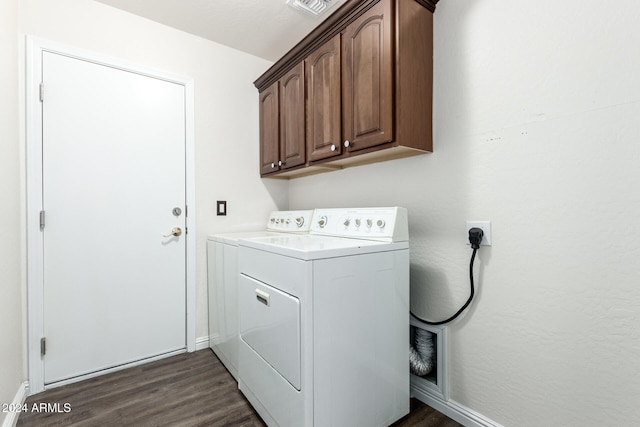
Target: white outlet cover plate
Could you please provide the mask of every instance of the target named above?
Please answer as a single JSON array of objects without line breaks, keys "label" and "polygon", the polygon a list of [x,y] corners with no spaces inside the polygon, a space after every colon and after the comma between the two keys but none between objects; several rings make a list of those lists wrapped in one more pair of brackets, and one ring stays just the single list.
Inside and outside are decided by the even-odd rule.
[{"label": "white outlet cover plate", "polygon": [[482,246],[491,246],[491,221],[466,221],[466,228],[465,241],[467,245],[470,245],[469,238],[469,230],[472,228],[481,228],[483,231],[483,238],[480,244]]}]

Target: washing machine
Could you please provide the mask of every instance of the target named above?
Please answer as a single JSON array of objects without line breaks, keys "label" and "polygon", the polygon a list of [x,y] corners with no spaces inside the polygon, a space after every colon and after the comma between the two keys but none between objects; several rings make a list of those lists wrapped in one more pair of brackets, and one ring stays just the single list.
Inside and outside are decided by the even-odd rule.
[{"label": "washing machine", "polygon": [[408,363],[409,315],[409,251],[407,213],[402,207],[387,208],[315,209],[309,234],[245,238],[238,241],[240,274],[238,285],[239,349],[239,388],[268,426],[367,426],[387,426],[409,412],[409,367]]},{"label": "washing machine", "polygon": [[209,345],[234,378],[238,379],[238,326],[237,303],[238,260],[238,240],[244,238],[273,236],[284,234],[305,234],[309,232],[313,210],[298,211],[275,211],[270,214],[265,228],[261,230],[209,235],[207,243],[207,261],[209,340]]}]

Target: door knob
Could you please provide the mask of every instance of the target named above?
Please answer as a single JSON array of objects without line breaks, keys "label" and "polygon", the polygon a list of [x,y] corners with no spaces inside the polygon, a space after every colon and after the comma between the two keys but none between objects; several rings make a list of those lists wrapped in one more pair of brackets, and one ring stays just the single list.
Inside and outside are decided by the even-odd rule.
[{"label": "door knob", "polygon": [[169,234],[163,235],[163,237],[169,237],[173,236],[177,237],[181,235],[182,233],[182,231],[180,227],[174,227],[171,231],[171,233]]}]

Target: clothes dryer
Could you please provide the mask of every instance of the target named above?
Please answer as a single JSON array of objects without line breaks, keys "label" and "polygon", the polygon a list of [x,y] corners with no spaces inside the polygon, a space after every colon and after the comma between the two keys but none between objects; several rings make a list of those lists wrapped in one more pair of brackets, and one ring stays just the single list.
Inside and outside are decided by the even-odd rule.
[{"label": "clothes dryer", "polygon": [[285,235],[240,239],[238,243],[240,273],[238,286],[239,344],[239,388],[269,426],[387,426],[409,412],[409,253],[407,215],[405,208],[334,209],[315,209],[309,235]]}]

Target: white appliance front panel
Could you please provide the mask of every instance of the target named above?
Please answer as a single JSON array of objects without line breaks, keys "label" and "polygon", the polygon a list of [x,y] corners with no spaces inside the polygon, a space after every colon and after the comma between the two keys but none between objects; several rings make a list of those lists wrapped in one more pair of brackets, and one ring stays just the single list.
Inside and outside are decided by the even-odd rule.
[{"label": "white appliance front panel", "polygon": [[309,400],[305,397],[309,395],[305,390],[298,391],[259,355],[241,339],[239,349],[241,373],[238,382],[239,389],[269,427],[278,426],[286,427],[311,426],[313,422],[312,409]]},{"label": "white appliance front panel", "polygon": [[[404,248],[361,253],[356,255],[316,259],[307,261],[239,244],[239,259],[242,281],[247,279],[247,301],[255,298],[255,284],[261,282],[300,298],[301,388],[297,390],[258,352],[240,339],[239,387],[269,426],[387,426],[409,412],[409,368],[408,364],[409,304],[409,249],[405,246],[384,244],[378,248]],[[246,313],[240,301],[240,327],[242,331]]]},{"label": "white appliance front panel", "polygon": [[212,349],[234,378],[238,379],[238,325],[237,304],[238,250],[237,246],[227,244],[212,240],[207,240],[208,270],[207,274],[209,303],[209,342]]},{"label": "white appliance front panel", "polygon": [[241,274],[239,280],[238,294],[241,323],[240,328],[240,338],[259,355],[297,390],[301,390],[301,341],[300,318],[300,301],[295,297],[247,276]]}]

